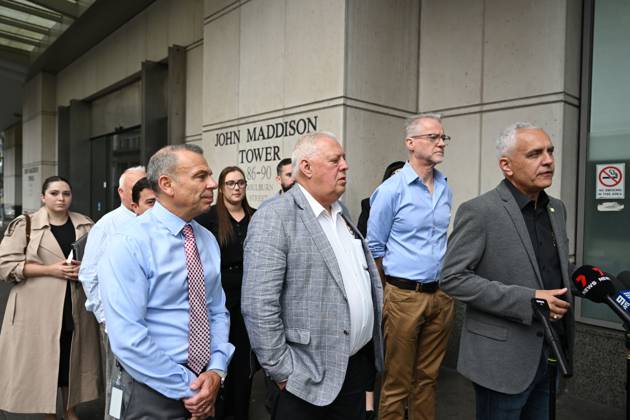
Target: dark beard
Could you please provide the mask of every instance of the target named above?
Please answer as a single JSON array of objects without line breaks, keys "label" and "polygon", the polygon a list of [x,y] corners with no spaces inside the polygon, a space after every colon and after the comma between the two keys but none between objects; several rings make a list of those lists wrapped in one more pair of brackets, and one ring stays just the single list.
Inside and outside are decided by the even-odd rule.
[{"label": "dark beard", "polygon": [[295,183],[292,184],[286,187],[282,185],[281,184],[281,189],[283,193],[285,193],[292,188]]}]

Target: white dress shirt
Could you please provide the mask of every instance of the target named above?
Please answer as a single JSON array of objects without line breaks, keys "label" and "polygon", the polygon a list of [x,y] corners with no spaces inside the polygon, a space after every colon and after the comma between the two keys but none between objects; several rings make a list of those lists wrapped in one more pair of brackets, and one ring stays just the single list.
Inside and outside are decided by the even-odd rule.
[{"label": "white dress shirt", "polygon": [[99,286],[99,280],[97,274],[97,267],[100,260],[103,256],[111,239],[120,227],[136,217],[134,213],[121,204],[118,208],[104,215],[92,228],[89,233],[78,277],[82,284],[86,295],[86,301],[85,306],[88,311],[93,312],[98,322],[102,324],[105,320],[100,291]]},{"label": "white dress shirt", "polygon": [[332,248],[341,273],[350,311],[351,329],[350,333],[351,345],[351,355],[355,354],[372,339],[374,323],[374,311],[371,293],[371,282],[366,259],[361,240],[355,238],[350,228],[342,216],[342,209],[338,200],[332,204],[330,213],[305,189],[301,185],[297,184],[305,196]]}]

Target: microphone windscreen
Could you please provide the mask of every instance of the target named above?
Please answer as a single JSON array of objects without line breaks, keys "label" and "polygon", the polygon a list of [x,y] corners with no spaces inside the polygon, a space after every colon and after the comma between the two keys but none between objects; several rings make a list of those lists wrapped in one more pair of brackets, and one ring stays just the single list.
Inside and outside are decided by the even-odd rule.
[{"label": "microphone windscreen", "polygon": [[616,292],[610,278],[600,268],[588,265],[584,265],[575,270],[572,277],[573,283],[582,296],[594,302],[602,303],[606,301],[606,297],[612,295]]}]

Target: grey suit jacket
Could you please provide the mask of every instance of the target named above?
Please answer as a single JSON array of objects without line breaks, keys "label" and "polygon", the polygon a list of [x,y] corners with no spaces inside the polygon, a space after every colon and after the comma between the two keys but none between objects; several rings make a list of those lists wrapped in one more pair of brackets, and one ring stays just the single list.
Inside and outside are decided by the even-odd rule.
[{"label": "grey suit jacket", "polygon": [[[466,310],[459,352],[458,369],[463,375],[479,385],[502,393],[515,394],[524,391],[533,381],[540,359],[544,339],[541,325],[533,320],[531,302],[536,290],[544,288],[530,237],[520,209],[507,186],[501,182],[497,188],[461,205],[456,214],[454,228],[449,240],[440,285],[445,292],[466,304]],[[556,240],[558,253],[563,275],[562,282],[569,290],[567,298],[573,304],[569,275],[568,242],[565,225],[566,221],[566,209],[561,201],[551,197],[547,208]],[[572,308],[563,319],[567,328],[568,358],[572,357],[574,336],[574,318]]]},{"label": "grey suit jacket", "polygon": [[[286,390],[312,404],[320,406],[328,405],[336,398],[344,381],[350,348],[350,321],[349,308],[338,263],[326,236],[299,187],[292,189],[256,212],[249,225],[244,248],[244,271],[241,308],[252,347],[265,371],[276,382],[288,380]],[[374,326],[373,337],[376,369],[382,370],[383,351],[381,330],[382,308],[382,288],[376,267],[364,239],[362,240],[372,284],[372,298],[374,309]],[[348,223],[356,233],[360,235],[352,224]]]}]

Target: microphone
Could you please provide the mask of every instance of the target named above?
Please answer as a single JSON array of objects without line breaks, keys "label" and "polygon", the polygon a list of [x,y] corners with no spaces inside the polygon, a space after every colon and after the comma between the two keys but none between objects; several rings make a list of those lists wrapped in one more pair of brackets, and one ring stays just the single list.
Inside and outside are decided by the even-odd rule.
[{"label": "microphone", "polygon": [[532,298],[531,301],[532,307],[536,318],[540,320],[543,326],[546,341],[550,346],[560,368],[561,372],[564,377],[568,377],[572,376],[572,372],[569,366],[555,330],[551,326],[549,319],[550,310],[547,301],[543,299]]},{"label": "microphone", "polygon": [[577,289],[580,293],[582,297],[598,303],[606,303],[623,322],[626,329],[630,329],[630,315],[613,296],[617,293],[612,281],[613,275],[603,272],[600,268],[588,265],[584,265],[577,269],[573,274],[572,279]]},{"label": "microphone", "polygon": [[617,302],[625,311],[630,312],[630,271],[623,271],[618,274],[616,280],[615,277],[611,278],[618,291],[616,295],[615,294],[615,299]]}]

